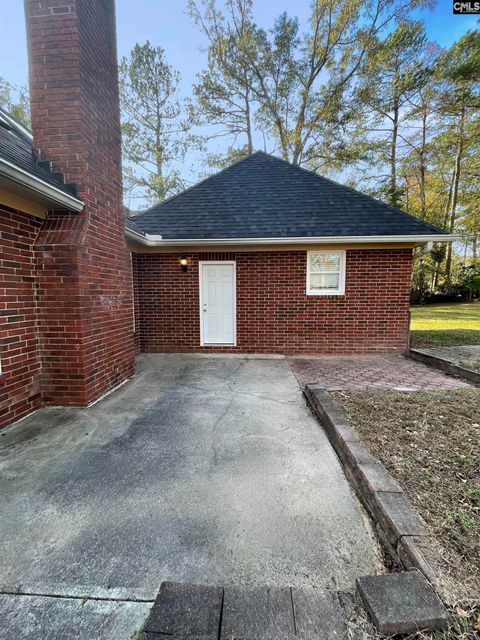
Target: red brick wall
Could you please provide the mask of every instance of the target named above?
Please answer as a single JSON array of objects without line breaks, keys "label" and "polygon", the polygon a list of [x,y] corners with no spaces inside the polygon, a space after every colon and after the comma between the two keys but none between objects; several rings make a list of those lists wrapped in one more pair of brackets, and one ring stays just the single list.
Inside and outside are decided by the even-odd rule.
[{"label": "red brick wall", "polygon": [[0,379],[0,426],[20,418],[41,406],[41,369],[37,325],[34,250],[34,242],[43,220],[0,205],[0,352],[2,372]]},{"label": "red brick wall", "polygon": [[138,280],[138,263],[135,258],[135,254],[131,254],[132,268],[132,275],[134,287],[133,288],[134,312],[135,343],[135,350],[136,354],[140,353],[141,348],[140,343],[140,319],[139,296],[139,289],[135,284]]},{"label": "red brick wall", "polygon": [[28,0],[25,4],[29,47],[32,124],[35,145],[43,157],[53,162],[53,170],[65,173],[66,182],[77,184],[79,198],[85,203],[84,211],[76,215],[62,211],[50,212],[38,237],[39,326],[43,344],[43,378],[45,401],[56,404],[86,404],[134,373],[131,266],[124,235],[121,178],[121,157],[114,5],[111,0]]},{"label": "red brick wall", "polygon": [[222,350],[242,352],[285,353],[334,353],[379,352],[407,348],[409,298],[412,254],[410,249],[347,250],[345,296],[306,296],[306,251],[278,251],[228,254],[228,259],[236,259],[237,297],[237,347],[200,347],[198,260],[219,259],[213,254],[191,254],[188,273],[182,273],[179,264],[180,254],[138,254],[134,256],[140,323],[140,343],[142,352]]}]

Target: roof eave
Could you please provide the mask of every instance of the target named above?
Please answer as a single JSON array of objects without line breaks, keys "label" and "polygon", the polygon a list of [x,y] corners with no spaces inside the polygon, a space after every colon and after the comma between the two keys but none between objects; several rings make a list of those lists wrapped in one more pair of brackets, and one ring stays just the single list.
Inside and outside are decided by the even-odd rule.
[{"label": "roof eave", "polygon": [[82,211],[84,207],[84,203],[80,200],[60,189],[48,183],[24,170],[12,163],[0,157],[0,175],[26,188],[36,194],[58,206],[76,212]]},{"label": "roof eave", "polygon": [[143,234],[127,227],[125,227],[125,233],[126,237],[147,246],[163,246],[160,244],[163,240],[161,235]]},{"label": "roof eave", "polygon": [[406,243],[451,242],[459,239],[459,236],[451,234],[429,234],[374,236],[337,236],[307,237],[231,238],[199,239],[164,239],[160,236],[138,233],[126,228],[126,236],[144,245],[158,247],[193,246],[217,246],[240,245],[271,245],[294,244],[337,244],[394,243]]}]

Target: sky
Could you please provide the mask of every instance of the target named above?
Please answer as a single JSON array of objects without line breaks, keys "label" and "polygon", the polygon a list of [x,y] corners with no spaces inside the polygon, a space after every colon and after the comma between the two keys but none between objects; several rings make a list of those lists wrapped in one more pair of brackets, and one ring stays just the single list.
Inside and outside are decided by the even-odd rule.
[{"label": "sky", "polygon": [[[164,48],[167,61],[181,73],[181,94],[189,96],[197,75],[206,64],[206,55],[201,50],[204,40],[187,13],[187,0],[116,0],[116,9],[118,52],[119,58],[128,54],[136,42],[143,43],[148,40],[154,45]],[[28,76],[28,71],[23,0],[0,0],[0,76],[15,85],[26,85]],[[416,15],[424,19],[428,38],[447,48],[469,29],[478,28],[478,16],[452,15],[452,0],[438,0],[435,10],[423,10]],[[254,0],[256,22],[260,27],[268,28],[272,26],[275,18],[284,11],[293,16],[297,16],[301,25],[307,23],[310,10],[310,0]],[[192,158],[187,172],[190,181],[199,174],[199,157]]]},{"label": "sky", "polygon": [[[183,89],[186,93],[205,63],[205,55],[198,51],[205,42],[186,11],[186,0],[116,0],[118,56],[127,55],[136,42],[144,43],[147,39],[153,44],[165,48],[167,61],[181,72]],[[28,73],[23,0],[0,0],[0,75],[14,84],[21,85],[26,83]],[[447,47],[469,29],[478,25],[478,16],[452,15],[452,0],[439,0],[436,9],[419,12],[425,21],[428,37]],[[301,24],[305,24],[310,12],[310,0],[255,0],[255,18],[260,26],[268,28],[282,11],[298,16]]]}]

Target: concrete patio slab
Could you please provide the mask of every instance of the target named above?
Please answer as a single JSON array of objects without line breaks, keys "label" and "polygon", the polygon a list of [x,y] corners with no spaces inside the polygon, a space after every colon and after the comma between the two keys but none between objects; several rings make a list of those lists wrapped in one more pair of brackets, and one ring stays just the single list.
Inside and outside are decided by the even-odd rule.
[{"label": "concrete patio slab", "polygon": [[356,576],[382,572],[381,556],[369,525],[326,437],[311,414],[285,359],[209,358],[186,355],[151,355],[140,358],[137,377],[88,409],[45,409],[0,433],[0,538],[2,542],[0,581],[5,592],[18,590],[33,594],[154,600],[161,582],[168,580],[201,584],[317,587],[347,590],[354,587]]},{"label": "concrete patio slab", "polygon": [[119,602],[46,597],[38,596],[0,595],[0,640],[114,640],[134,638],[149,612],[151,604],[134,602]]},{"label": "concrete patio slab", "polygon": [[303,389],[305,384],[314,383],[330,391],[342,390],[361,391],[372,389],[389,389],[401,391],[446,390],[465,387],[469,386],[467,382],[454,378],[421,363],[412,361],[401,355],[358,355],[356,356],[323,356],[313,357],[293,356],[288,359],[294,373]]}]

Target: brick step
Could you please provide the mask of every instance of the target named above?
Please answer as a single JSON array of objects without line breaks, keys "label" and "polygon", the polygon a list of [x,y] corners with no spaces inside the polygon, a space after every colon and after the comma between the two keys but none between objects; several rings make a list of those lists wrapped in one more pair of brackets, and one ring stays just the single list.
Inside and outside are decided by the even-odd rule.
[{"label": "brick step", "polygon": [[336,593],[319,589],[251,587],[217,587],[169,582],[164,582],[142,632],[143,640],[159,640],[167,637],[172,640],[185,638],[207,640],[292,640],[297,639],[314,640],[321,639],[326,640],[344,638],[348,614]]}]

